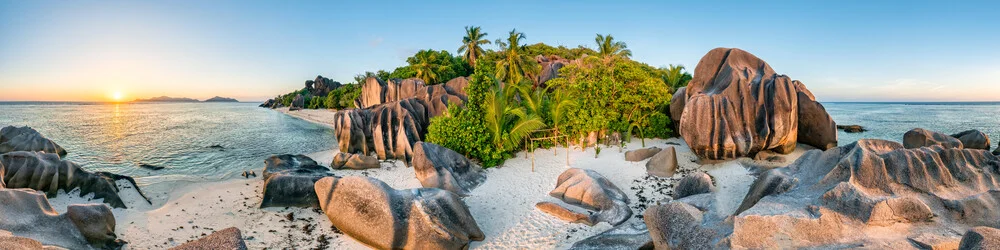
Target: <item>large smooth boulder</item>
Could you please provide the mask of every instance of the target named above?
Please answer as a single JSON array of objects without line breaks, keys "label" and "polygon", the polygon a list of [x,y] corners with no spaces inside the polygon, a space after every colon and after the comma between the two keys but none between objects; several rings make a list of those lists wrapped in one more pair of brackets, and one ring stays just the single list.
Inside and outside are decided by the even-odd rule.
[{"label": "large smooth boulder", "polygon": [[680,87],[673,95],[670,104],[669,103],[670,114],[669,114],[673,124],[679,128],[680,121],[685,108],[685,103],[687,99],[686,88],[688,87]]},{"label": "large smooth boulder", "polygon": [[68,153],[63,148],[53,141],[45,137],[33,128],[27,126],[21,127],[8,126],[0,129],[0,154],[16,151],[39,151],[57,154],[62,157]]},{"label": "large smooth boulder", "polygon": [[910,149],[923,147],[927,147],[936,145],[940,145],[946,148],[955,148],[960,149],[964,148],[963,142],[956,138],[946,134],[919,128],[915,128],[905,133],[903,137],[903,144],[904,148]]},{"label": "large smooth boulder", "polygon": [[44,245],[55,246],[71,249],[100,249],[104,248],[113,249],[121,245],[117,240],[115,233],[115,219],[110,208],[103,204],[81,204],[69,205],[66,213],[60,214],[53,209],[45,196],[41,192],[25,189],[0,189],[0,230],[11,232],[15,236],[26,237],[37,241]]},{"label": "large smooth boulder", "polygon": [[704,219],[704,213],[696,208],[686,203],[680,202],[671,202],[666,204],[654,206],[647,209],[642,216],[646,224],[653,243],[656,249],[717,249],[724,248],[713,243],[713,240],[718,237],[718,233],[714,230],[701,227]]},{"label": "large smooth boulder", "polygon": [[481,167],[464,156],[450,149],[432,143],[422,142],[417,142],[414,148],[414,156],[412,160],[412,164],[417,178],[423,187],[428,188],[439,188],[453,192],[461,196],[466,196],[474,189],[486,181],[485,171]]},{"label": "large smooth boulder", "polygon": [[55,197],[60,189],[66,193],[79,188],[81,197],[92,193],[96,199],[103,199],[103,202],[117,208],[126,208],[125,204],[119,195],[119,191],[116,180],[126,180],[131,183],[137,192],[151,204],[149,200],[141,191],[131,177],[105,172],[90,172],[85,170],[77,164],[70,161],[62,160],[58,155],[51,153],[16,151],[0,155],[0,187],[7,188],[27,188],[44,192],[48,197]]},{"label": "large smooth boulder", "polygon": [[360,154],[351,154],[342,152],[338,152],[334,157],[330,165],[331,169],[353,169],[358,170],[365,169],[380,168],[380,164],[377,158],[371,156]]},{"label": "large smooth boulder", "polygon": [[659,177],[672,177],[676,172],[678,165],[676,150],[673,146],[667,146],[654,155],[646,164],[647,173]]},{"label": "large smooth boulder", "polygon": [[[745,51],[733,48],[717,48],[708,52],[697,65],[694,76],[687,86],[673,102],[683,106],[679,121],[679,132],[695,154],[703,159],[722,160],[752,155],[761,150],[770,150],[784,154],[791,153],[798,141],[822,149],[830,148],[836,145],[836,131],[834,123],[825,110],[813,97],[801,82],[793,80],[787,76],[778,74],[764,61]],[[672,106],[672,118],[676,116]],[[685,98],[681,102],[677,98]]]},{"label": "large smooth boulder", "polygon": [[463,201],[455,193],[435,188],[425,188],[402,190],[393,189],[383,182],[373,178],[356,176],[342,178],[328,177],[315,182],[315,192],[320,196],[320,206],[335,227],[355,239],[373,248],[380,249],[467,249],[470,241],[482,241],[485,237]]},{"label": "large smooth boulder", "polygon": [[190,250],[211,249],[244,250],[248,249],[243,239],[241,231],[235,227],[230,227],[210,234],[194,241],[188,242],[177,247],[169,248],[172,250]]},{"label": "large smooth boulder", "polygon": [[627,195],[611,182],[595,171],[576,168],[570,168],[558,176],[557,187],[548,194],[568,204],[575,205],[585,209],[597,211],[589,214],[578,213],[550,202],[543,202],[535,205],[542,211],[563,219],[578,218],[570,221],[593,225],[600,222],[607,222],[613,225],[619,225],[632,216],[632,210],[628,207],[629,201]]},{"label": "large smooth boulder", "polygon": [[296,96],[294,97],[290,106],[290,110],[295,110],[305,108],[306,103],[305,102],[305,97],[301,94],[296,94]]},{"label": "large smooth boulder", "polygon": [[675,185],[674,190],[673,199],[679,199],[698,194],[709,193],[715,190],[715,188],[711,178],[707,173],[701,172],[696,172],[683,178]]},{"label": "large smooth boulder", "polygon": [[978,130],[968,130],[955,134],[951,135],[951,137],[955,138],[962,142],[964,148],[970,149],[974,149],[989,150],[992,145],[989,136],[982,132]]},{"label": "large smooth boulder", "polygon": [[[706,198],[691,201],[708,201],[707,205],[700,205],[701,223],[688,223],[695,226],[669,231],[682,234],[681,239],[690,242],[718,242],[729,248],[744,248],[753,249],[870,246],[887,246],[910,239],[922,239],[922,232],[937,232],[944,228],[965,228],[977,226],[1000,227],[1000,215],[991,211],[1000,206],[1000,159],[983,150],[966,149],[936,145],[907,149],[900,143],[882,140],[863,139],[851,144],[824,151],[816,150],[809,151],[787,167],[765,170],[754,182],[737,208],[730,202],[720,201],[724,196],[718,192],[693,196],[666,204],[672,206],[694,205],[683,202],[696,197]],[[647,209],[646,219],[651,232],[676,226],[663,220],[650,222],[651,214]],[[903,233],[876,235],[864,233],[889,227],[907,229]],[[691,209],[675,210],[662,216],[676,216],[683,211],[698,215]],[[706,232],[717,232],[702,235],[683,232]],[[676,243],[669,243],[669,247],[678,247]]]},{"label": "large smooth boulder", "polygon": [[268,157],[265,161],[265,167],[263,171],[264,183],[262,199],[260,207],[319,207],[319,200],[313,188],[316,181],[324,177],[334,176],[328,168],[320,165],[312,159],[303,155],[294,155],[285,154]]},{"label": "large smooth boulder", "polygon": [[632,162],[637,162],[645,160],[659,153],[662,149],[655,147],[651,147],[649,148],[645,148],[632,150],[625,152],[625,160]]},{"label": "large smooth boulder", "polygon": [[1000,229],[988,227],[974,227],[967,232],[962,238],[959,245],[959,250],[977,250],[1000,249]]}]

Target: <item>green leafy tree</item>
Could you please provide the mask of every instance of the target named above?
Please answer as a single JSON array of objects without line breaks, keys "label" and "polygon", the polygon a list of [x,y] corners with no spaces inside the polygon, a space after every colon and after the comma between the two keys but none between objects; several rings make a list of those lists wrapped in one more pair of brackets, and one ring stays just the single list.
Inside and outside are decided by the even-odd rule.
[{"label": "green leafy tree", "polygon": [[515,30],[510,31],[509,36],[506,41],[499,39],[495,42],[501,49],[499,58],[496,62],[496,77],[503,82],[510,83],[518,83],[527,76],[536,75],[539,70],[533,59],[522,53],[523,47],[520,42],[526,38],[524,33]]},{"label": "green leafy tree", "polygon": [[414,76],[423,80],[428,84],[432,84],[441,83],[459,76],[468,76],[467,64],[463,62],[461,58],[453,56],[448,51],[421,50],[412,57],[408,58],[407,61],[414,73]]},{"label": "green leafy tree", "polygon": [[614,38],[610,34],[605,36],[606,35],[597,34],[595,41],[598,47],[598,51],[601,56],[606,58],[614,56],[627,58],[632,56],[631,51],[627,47],[626,43],[619,41],[614,41]]},{"label": "green leafy tree", "polygon": [[403,67],[398,67],[391,72],[388,76],[387,78],[383,79],[379,78],[382,80],[386,80],[395,78],[404,79],[416,77],[416,73],[411,66],[401,66]]},{"label": "green leafy tree", "polygon": [[505,151],[511,150],[515,150],[519,144],[532,132],[544,127],[545,125],[541,118],[529,114],[524,107],[517,103],[512,92],[516,92],[516,85],[511,84],[506,87],[501,87],[497,83],[493,93],[486,95],[483,105],[484,111],[484,124],[489,132],[491,133],[493,146],[501,149]]},{"label": "green leafy tree", "polygon": [[571,60],[579,58],[585,55],[597,55],[598,53],[592,49],[581,46],[574,48],[568,48],[562,45],[555,47],[542,43],[538,43],[530,45],[524,46],[523,53],[529,57],[532,58],[539,55],[546,56],[554,55]]},{"label": "green leafy tree", "polygon": [[676,65],[670,64],[669,66],[661,69],[661,77],[666,84],[670,89],[670,93],[675,93],[678,89],[682,87],[686,87],[692,78],[691,74],[685,71],[685,67],[682,65]]},{"label": "green leafy tree", "polygon": [[481,45],[488,44],[492,42],[484,38],[489,34],[481,31],[481,27],[475,26],[476,27],[469,26],[465,26],[466,35],[463,39],[463,44],[458,48],[458,53],[462,55],[468,64],[474,66],[478,58],[482,57],[485,52]]}]

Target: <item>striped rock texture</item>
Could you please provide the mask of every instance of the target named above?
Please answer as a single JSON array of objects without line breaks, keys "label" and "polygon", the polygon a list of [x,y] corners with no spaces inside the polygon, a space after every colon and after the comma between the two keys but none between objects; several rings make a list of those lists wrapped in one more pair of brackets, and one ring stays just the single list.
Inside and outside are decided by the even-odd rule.
[{"label": "striped rock texture", "polygon": [[32,128],[26,126],[22,127],[8,126],[0,129],[0,154],[16,151],[40,151],[57,154],[61,157],[66,155],[67,153],[62,147],[45,137],[40,133]]},{"label": "striped rock texture", "polygon": [[100,199],[115,208],[126,208],[125,204],[118,194],[119,190],[116,184],[116,180],[128,180],[139,193],[149,202],[148,198],[144,195],[135,183],[134,178],[105,172],[90,172],[83,169],[78,165],[72,162],[60,159],[58,155],[52,153],[17,151],[0,155],[0,188],[26,188],[41,191],[51,197],[55,196],[60,189],[66,192],[79,188],[81,196],[93,193],[95,198]]}]

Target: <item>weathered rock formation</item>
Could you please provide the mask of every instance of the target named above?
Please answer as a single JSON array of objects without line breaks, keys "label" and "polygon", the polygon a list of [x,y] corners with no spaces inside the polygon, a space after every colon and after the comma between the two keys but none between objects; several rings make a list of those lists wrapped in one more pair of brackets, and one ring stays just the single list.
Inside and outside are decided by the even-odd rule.
[{"label": "weathered rock formation", "polygon": [[305,88],[312,96],[317,97],[326,97],[330,91],[332,91],[342,86],[341,83],[324,77],[319,75],[313,80],[305,80]]},{"label": "weathered rock formation", "polygon": [[475,188],[486,181],[485,171],[478,165],[474,163],[462,155],[452,150],[432,143],[422,142],[416,142],[414,149],[414,155],[412,162],[417,179],[420,180],[421,185],[426,188],[440,188],[452,192],[461,196],[466,196]]},{"label": "weathered rock formation", "polygon": [[554,203],[548,202],[541,202],[536,204],[536,208],[559,218],[570,221],[593,225],[600,222],[607,222],[613,225],[618,225],[625,221],[632,215],[632,211],[628,206],[629,200],[625,193],[608,180],[595,171],[576,168],[570,168],[558,176],[557,187],[548,194],[553,197],[557,198],[568,204],[576,205],[589,210],[595,210],[597,213],[586,214],[578,213]]},{"label": "weathered rock formation", "polygon": [[633,150],[625,152],[625,161],[636,162],[648,159],[648,158],[652,157],[663,150],[654,146],[649,148],[645,148]]},{"label": "weathered rock formation", "polygon": [[651,238],[645,223],[639,222],[630,222],[621,224],[601,233],[577,242],[572,245],[571,250],[584,250],[631,249],[652,249]]},{"label": "weathered rock formation", "polygon": [[119,190],[116,184],[116,180],[127,180],[146,201],[151,203],[137,186],[133,178],[106,172],[89,172],[72,162],[63,160],[57,155],[52,153],[16,151],[0,155],[0,173],[2,177],[0,181],[0,188],[27,188],[44,192],[50,197],[54,197],[60,189],[66,192],[79,188],[81,197],[93,193],[95,198],[100,199],[116,208],[126,208],[125,204],[118,194]]},{"label": "weathered rock formation", "polygon": [[362,86],[362,93],[354,102],[360,109],[339,110],[334,117],[334,129],[342,152],[368,154],[373,151],[380,159],[401,159],[408,163],[411,159],[413,152],[413,144],[424,139],[431,118],[445,112],[449,104],[462,105],[466,100],[464,88],[468,83],[466,77],[460,77],[443,84],[427,86],[420,80],[415,78],[406,80],[392,79],[387,83],[375,78],[368,78]]},{"label": "weathered rock formation", "polygon": [[963,237],[958,248],[962,250],[973,250],[1000,249],[1000,229],[988,227],[976,227],[969,230]]},{"label": "weathered rock formation", "polygon": [[265,160],[265,167],[263,171],[264,186],[262,191],[263,195],[260,207],[319,207],[319,201],[313,188],[316,181],[324,177],[334,176],[327,168],[318,164],[309,157],[302,155],[289,155],[285,154],[272,156]]},{"label": "weathered rock formation", "polygon": [[672,146],[667,146],[651,157],[646,164],[647,172],[648,174],[660,177],[671,177],[675,174],[678,164],[676,153],[676,149]]},{"label": "weathered rock formation", "polygon": [[694,195],[713,192],[715,189],[714,185],[710,176],[703,172],[696,172],[681,179],[677,184],[674,189],[673,199],[679,199]]},{"label": "weathered rock formation", "polygon": [[53,141],[45,137],[40,133],[32,128],[27,126],[21,127],[8,126],[0,129],[0,154],[16,151],[40,151],[57,154],[61,157],[65,156],[67,153],[64,149]]},{"label": "weathered rock formation", "polygon": [[218,231],[214,232],[206,236],[170,249],[173,250],[193,250],[210,249],[243,250],[247,249],[240,230],[235,227],[231,227]]},{"label": "weathered rock formation", "polygon": [[485,237],[463,201],[455,193],[435,188],[425,188],[402,190],[395,190],[383,182],[373,178],[356,176],[340,178],[329,177],[316,181],[315,192],[319,195],[321,207],[334,226],[351,237],[373,248],[380,249],[466,249],[471,241],[482,241]]},{"label": "weathered rock formation", "polygon": [[868,130],[863,127],[859,125],[837,125],[837,129],[843,130],[844,132],[849,133],[860,133],[865,132]]},{"label": "weathered rock formation", "polygon": [[[742,203],[734,209],[726,204],[713,202],[715,198],[699,199],[716,193],[692,196],[648,209],[644,217],[657,248],[715,248],[724,247],[758,249],[775,248],[848,247],[852,246],[889,247],[909,239],[920,239],[921,235],[960,232],[976,226],[1000,227],[1000,214],[994,212],[1000,205],[1000,159],[983,150],[962,149],[937,145],[908,149],[896,142],[866,139],[844,146],[825,151],[811,150],[787,167],[767,170],[752,184]],[[887,229],[876,236],[866,233],[875,228]],[[699,204],[699,200],[709,204]]]},{"label": "weathered rock formation", "polygon": [[330,167],[333,169],[353,169],[358,170],[365,169],[380,168],[379,162],[377,158],[371,156],[360,154],[351,154],[340,152],[335,155],[331,163]]},{"label": "weathered rock formation", "polygon": [[791,152],[799,142],[823,149],[835,148],[837,135],[834,122],[801,82],[792,80],[787,76],[778,74],[764,61],[749,53],[739,49],[718,48],[710,51],[703,57],[696,68],[693,78],[685,89],[676,94],[671,106],[673,120],[677,117],[677,109],[682,109],[679,121],[679,132],[695,154],[704,159],[719,160],[753,155],[760,150],[771,150],[783,154]]},{"label": "weathered rock formation", "polygon": [[909,149],[939,145],[948,148],[955,148],[960,149],[964,148],[963,143],[958,139],[946,134],[938,132],[927,130],[920,128],[916,128],[905,133],[903,137],[903,147]]},{"label": "weathered rock formation", "polygon": [[974,149],[989,150],[992,145],[989,136],[982,132],[977,130],[967,130],[950,136],[957,139],[962,142],[964,148],[970,149]]},{"label": "weathered rock formation", "polygon": [[22,189],[1,189],[0,195],[0,230],[11,232],[14,236],[27,237],[48,246],[55,246],[70,249],[115,249],[121,245],[116,239],[115,230],[115,219],[109,207],[103,204],[87,204],[69,205],[66,213],[60,214],[53,209],[44,195],[37,191]]},{"label": "weathered rock formation", "polygon": [[14,234],[8,231],[0,230],[0,246],[4,246],[4,250],[22,250],[43,249],[42,243],[33,239],[12,235]]},{"label": "weathered rock formation", "polygon": [[558,71],[563,67],[571,62],[571,61],[556,55],[552,55],[548,56],[539,55],[534,58],[537,63],[541,66],[541,70],[535,80],[536,84],[535,87],[545,88],[545,84],[547,81],[558,77]]},{"label": "weathered rock formation", "polygon": [[305,104],[306,105],[304,96],[300,94],[296,94],[290,106],[290,110],[297,110],[305,108]]}]

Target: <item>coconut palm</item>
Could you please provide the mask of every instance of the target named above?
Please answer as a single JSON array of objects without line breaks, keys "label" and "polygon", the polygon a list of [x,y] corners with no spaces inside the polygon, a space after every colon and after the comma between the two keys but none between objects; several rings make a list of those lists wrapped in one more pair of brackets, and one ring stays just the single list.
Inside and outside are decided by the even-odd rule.
[{"label": "coconut palm", "polygon": [[440,64],[440,61],[438,57],[438,53],[434,53],[434,51],[426,50],[421,50],[413,57],[409,58],[408,61],[416,73],[416,77],[422,79],[428,84],[438,83],[439,77],[437,73],[447,70],[448,66]]},{"label": "coconut palm", "polygon": [[598,51],[600,55],[606,58],[614,56],[622,57],[627,58],[631,56],[631,51],[627,47],[626,43],[618,41],[614,41],[614,38],[610,34],[605,36],[606,35],[597,34],[595,41],[597,43]]},{"label": "coconut palm", "polygon": [[660,69],[664,71],[664,75],[662,77],[664,81],[670,89],[670,93],[675,93],[677,89],[687,86],[688,82],[692,79],[692,75],[685,71],[685,67],[682,65],[676,65],[670,64],[668,67]]},{"label": "coconut palm", "polygon": [[525,78],[525,74],[533,74],[540,70],[536,68],[533,60],[523,53],[524,47],[520,42],[526,38],[523,32],[517,32],[516,29],[509,32],[509,36],[506,41],[499,39],[495,42],[501,49],[501,55],[496,64],[496,77],[500,80],[507,83],[518,83]]},{"label": "coconut palm", "polygon": [[467,62],[474,68],[476,64],[475,63],[478,58],[482,57],[485,52],[483,48],[480,45],[492,43],[490,40],[483,38],[489,34],[481,31],[480,27],[465,26],[466,35],[463,39],[463,43],[458,50],[458,53],[463,55]]},{"label": "coconut palm", "polygon": [[488,130],[492,136],[494,146],[501,149],[511,149],[515,148],[532,132],[545,126],[544,122],[537,116],[528,114],[525,109],[516,102],[512,92],[517,92],[512,85],[500,88],[499,84],[494,86],[494,91],[487,94],[483,103],[484,111],[484,123]]}]

